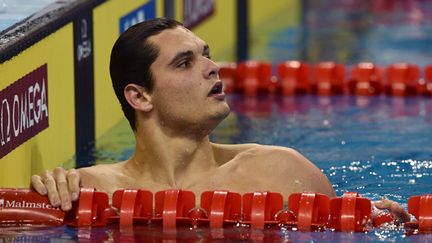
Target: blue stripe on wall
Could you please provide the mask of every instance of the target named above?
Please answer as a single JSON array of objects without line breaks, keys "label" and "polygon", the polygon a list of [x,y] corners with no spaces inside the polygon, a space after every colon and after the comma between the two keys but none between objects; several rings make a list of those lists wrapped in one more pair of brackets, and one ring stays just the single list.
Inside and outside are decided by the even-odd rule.
[{"label": "blue stripe on wall", "polygon": [[75,76],[75,115],[76,137],[76,166],[77,168],[89,166],[94,164],[95,133],[94,96],[94,72],[93,41],[92,9],[88,9],[75,18],[73,26],[74,38],[74,57],[75,68],[74,72]]}]

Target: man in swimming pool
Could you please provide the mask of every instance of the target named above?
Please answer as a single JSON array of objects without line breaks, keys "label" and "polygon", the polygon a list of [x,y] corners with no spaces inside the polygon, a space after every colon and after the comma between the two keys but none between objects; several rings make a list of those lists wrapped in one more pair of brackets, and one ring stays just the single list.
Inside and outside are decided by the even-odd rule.
[{"label": "man in swimming pool", "polygon": [[311,191],[325,194],[334,198],[335,193],[327,178],[317,167],[295,150],[283,147],[252,144],[229,145],[210,143],[209,134],[230,112],[223,89],[223,85],[218,76],[219,66],[210,59],[210,48],[206,43],[175,20],[161,19],[154,19],[133,26],[121,35],[115,44],[111,53],[110,72],[115,92],[125,115],[134,131],[136,146],[133,156],[128,160],[114,164],[98,165],[86,168],[66,170],[59,168],[32,177],[32,185],[36,191],[44,195],[48,194],[51,203],[65,210],[71,209],[71,201],[77,200],[80,186],[89,187],[112,194],[115,190],[123,188],[144,188],[154,192],[167,189],[177,188],[193,191],[198,195],[203,191],[221,189],[242,193],[263,190],[279,192],[285,195],[295,192]]}]

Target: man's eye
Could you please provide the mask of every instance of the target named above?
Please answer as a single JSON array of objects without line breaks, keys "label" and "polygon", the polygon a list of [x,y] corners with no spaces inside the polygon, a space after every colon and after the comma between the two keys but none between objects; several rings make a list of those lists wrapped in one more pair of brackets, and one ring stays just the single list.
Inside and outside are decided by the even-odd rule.
[{"label": "man's eye", "polygon": [[185,60],[181,62],[177,65],[177,67],[182,68],[186,68],[190,66],[191,62],[189,60]]}]

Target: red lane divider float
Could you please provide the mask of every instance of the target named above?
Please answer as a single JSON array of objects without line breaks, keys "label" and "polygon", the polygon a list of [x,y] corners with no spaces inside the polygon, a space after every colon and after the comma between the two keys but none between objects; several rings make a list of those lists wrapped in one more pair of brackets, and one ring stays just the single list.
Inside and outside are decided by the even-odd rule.
[{"label": "red lane divider float", "polygon": [[178,222],[181,225],[192,225],[192,218],[189,217],[188,213],[192,213],[195,206],[195,195],[193,192],[184,190],[167,190],[155,193],[155,217],[151,220],[155,223],[162,223],[164,228],[175,228]]},{"label": "red lane divider float", "polygon": [[427,65],[424,70],[424,79],[421,80],[421,85],[420,90],[422,94],[432,94],[432,63],[431,65]]},{"label": "red lane divider float", "polygon": [[366,226],[371,216],[372,207],[369,199],[360,197],[358,193],[353,192],[349,192],[344,194],[341,198],[338,198],[331,200],[330,207],[330,214],[329,227],[339,231],[357,232],[362,231],[367,231]]},{"label": "red lane divider float", "polygon": [[275,87],[275,83],[272,76],[272,67],[271,63],[264,61],[246,61],[238,64],[237,68],[236,77],[235,90],[247,96],[254,96],[260,93],[270,93],[274,91]]},{"label": "red lane divider float", "polygon": [[243,195],[243,220],[241,221],[243,224],[247,224],[251,226],[251,228],[258,229],[262,229],[266,225],[273,225],[278,223],[275,217],[276,213],[277,213],[283,209],[283,199],[282,195],[278,193],[268,192],[256,192],[252,193],[247,193]]},{"label": "red lane divider float", "polygon": [[64,224],[65,213],[59,209],[53,207],[49,202],[48,197],[39,194],[29,189],[0,189],[0,224],[5,225],[37,225],[41,224],[55,226]]},{"label": "red lane divider float", "polygon": [[120,227],[129,227],[134,225],[132,224],[148,224],[152,218],[153,214],[153,195],[150,191],[144,190],[133,190],[127,189],[125,190],[119,190],[114,192],[112,199],[112,207],[115,213],[108,218],[108,222],[113,223],[119,223]]},{"label": "red lane divider float", "polygon": [[219,76],[224,82],[224,90],[226,93],[230,93],[235,92],[236,86],[235,88],[237,76],[237,64],[235,63],[231,63],[225,62],[227,63],[221,63],[219,64],[220,68],[219,72]]},{"label": "red lane divider float", "polygon": [[348,93],[352,95],[358,95],[365,96],[378,95],[384,92],[386,88],[384,82],[384,70],[380,66],[370,63],[364,62],[366,63],[359,63],[353,66],[351,70],[351,77],[348,81]]},{"label": "red lane divider float", "polygon": [[[220,190],[203,192],[201,196],[200,207],[195,206],[195,195],[192,191],[180,190],[166,190],[155,193],[154,198],[152,192],[145,190],[131,189],[119,190],[113,193],[111,206],[106,193],[87,188],[81,188],[79,200],[73,203],[72,210],[66,213],[57,208],[52,207],[47,197],[29,189],[0,189],[0,226],[21,225],[45,225],[56,226],[66,224],[73,227],[95,227],[116,224],[123,228],[133,227],[134,225],[159,224],[166,229],[171,229],[179,226],[220,228],[240,225],[247,226],[253,229],[262,229],[270,227],[284,227],[291,230],[312,231],[321,231],[327,229],[349,232],[364,232],[386,223],[392,223],[395,219],[388,213],[373,214],[371,201],[355,192],[347,192],[342,197],[332,198],[322,194],[308,192],[291,194],[288,198],[288,209],[283,206],[284,199],[280,193],[261,191],[250,193],[246,193],[242,196],[238,193]],[[432,233],[432,194],[411,197],[408,202],[408,212],[415,216],[416,221],[405,223],[406,235]]]},{"label": "red lane divider float", "polygon": [[286,96],[290,96],[299,94],[303,94],[314,93],[314,85],[311,78],[310,66],[305,63],[297,61],[287,61],[280,63],[277,67],[277,72],[279,79],[279,84],[282,95]]},{"label": "red lane divider float", "polygon": [[408,201],[408,212],[415,216],[417,222],[409,222],[404,225],[406,230],[409,235],[419,233],[423,234],[426,233],[432,233],[432,194],[428,194],[420,196],[415,196],[411,197]]},{"label": "red lane divider float", "polygon": [[293,212],[295,216],[295,221],[292,223],[288,223],[302,231],[323,230],[326,225],[328,220],[329,204],[329,197],[323,194],[315,193],[305,192],[303,193],[294,193],[289,196],[288,205],[288,209]]},{"label": "red lane divider float", "polygon": [[397,63],[390,65],[387,69],[387,77],[391,94],[395,96],[402,96],[413,95],[417,94],[418,82],[420,75],[420,70],[418,66],[414,64],[404,63]]},{"label": "red lane divider float", "polygon": [[200,206],[207,214],[207,219],[202,219],[202,221],[207,222],[210,228],[221,228],[224,226],[237,224],[241,218],[241,194],[227,191],[208,191],[202,193],[201,196]]},{"label": "red lane divider float", "polygon": [[314,65],[295,60],[289,60],[276,64],[273,69],[272,64],[266,61],[250,60],[237,63],[221,63],[219,75],[225,84],[225,93],[232,93],[234,92],[243,94],[247,96],[255,96],[259,94],[281,94],[284,96],[291,96],[301,94],[311,94],[323,96],[348,94],[351,95],[368,96],[385,94],[395,96],[432,95],[432,65],[426,65],[422,71],[418,65],[410,63],[396,63],[383,67],[370,62],[363,62],[352,65],[350,69],[347,65],[330,61],[319,62]]},{"label": "red lane divider float", "polygon": [[[80,192],[80,196],[77,201],[73,203],[72,208],[65,216],[64,221],[68,226],[77,227],[100,226],[105,226],[109,217],[115,214],[108,202],[108,195],[103,192],[98,192],[91,188],[81,188]],[[39,193],[33,192],[29,193],[30,198],[36,197]]]},{"label": "red lane divider float", "polygon": [[344,90],[345,69],[345,65],[340,64],[333,62],[322,62],[317,64],[315,70],[316,74],[315,78],[317,87],[317,95],[339,95],[343,94]]}]

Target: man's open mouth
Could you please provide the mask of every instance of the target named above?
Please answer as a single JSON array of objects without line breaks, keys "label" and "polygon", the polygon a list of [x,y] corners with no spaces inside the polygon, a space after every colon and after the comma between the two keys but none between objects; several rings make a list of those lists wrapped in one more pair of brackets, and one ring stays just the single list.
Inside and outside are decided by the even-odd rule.
[{"label": "man's open mouth", "polygon": [[217,82],[213,87],[209,93],[209,96],[217,94],[221,94],[223,91],[223,83],[221,82]]}]

